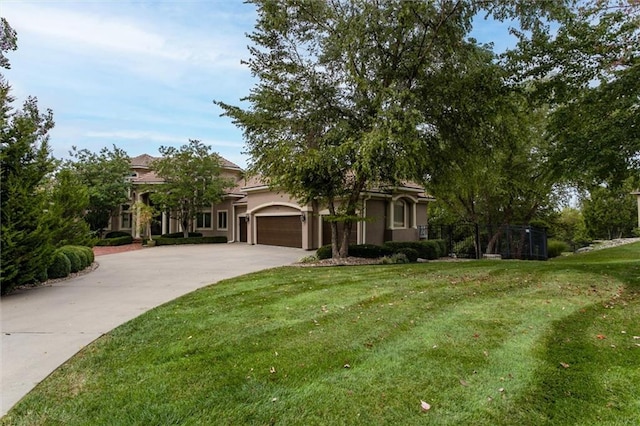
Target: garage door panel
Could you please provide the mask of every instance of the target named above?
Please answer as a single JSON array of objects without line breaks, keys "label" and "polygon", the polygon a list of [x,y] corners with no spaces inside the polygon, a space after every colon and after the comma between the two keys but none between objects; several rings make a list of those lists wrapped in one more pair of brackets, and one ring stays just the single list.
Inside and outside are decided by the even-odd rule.
[{"label": "garage door panel", "polygon": [[257,243],[259,244],[302,248],[302,224],[299,216],[295,216],[265,216],[256,218],[257,228]]}]

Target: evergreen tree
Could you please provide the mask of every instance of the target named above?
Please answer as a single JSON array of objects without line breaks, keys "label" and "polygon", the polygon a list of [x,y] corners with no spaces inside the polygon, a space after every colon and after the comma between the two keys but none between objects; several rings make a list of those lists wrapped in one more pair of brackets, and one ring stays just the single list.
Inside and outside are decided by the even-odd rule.
[{"label": "evergreen tree", "polygon": [[[1,237],[0,286],[3,295],[16,286],[46,279],[46,271],[53,253],[45,208],[45,194],[42,187],[48,174],[54,170],[54,164],[48,142],[48,133],[54,124],[51,111],[39,112],[36,98],[30,97],[25,101],[22,109],[15,110],[12,106],[14,99],[10,94],[10,85],[0,75],[0,167]],[[4,27],[3,34],[13,34]],[[3,26],[8,24],[3,20]],[[4,39],[1,46],[5,46]]]}]

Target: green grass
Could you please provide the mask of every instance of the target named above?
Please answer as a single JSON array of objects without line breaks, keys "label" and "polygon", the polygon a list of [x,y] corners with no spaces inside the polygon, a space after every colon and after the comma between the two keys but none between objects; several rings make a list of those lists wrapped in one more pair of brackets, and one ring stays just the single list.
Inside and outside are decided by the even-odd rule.
[{"label": "green grass", "polygon": [[[141,425],[339,424],[538,425],[635,425],[640,420],[640,345],[640,282],[640,243],[546,262],[494,261],[327,268],[281,268],[237,278],[198,291],[150,311],[95,342],[51,375],[6,415],[1,424],[56,425],[114,424]],[[420,399],[431,404],[431,411],[420,412]]]}]

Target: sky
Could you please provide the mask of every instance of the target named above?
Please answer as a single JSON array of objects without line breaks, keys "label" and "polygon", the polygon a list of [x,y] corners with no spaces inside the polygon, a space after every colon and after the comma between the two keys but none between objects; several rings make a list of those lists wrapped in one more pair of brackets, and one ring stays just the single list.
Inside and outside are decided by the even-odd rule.
[{"label": "sky", "polygon": [[[252,31],[257,17],[254,7],[241,0],[173,0],[163,1],[141,0],[128,1],[120,0],[1,0],[0,13],[18,33],[18,50],[6,54],[11,63],[11,70],[1,70],[12,87],[17,106],[29,95],[37,97],[41,109],[52,108],[56,125],[50,133],[50,144],[55,158],[68,158],[72,146],[97,152],[104,147],[116,146],[123,149],[132,157],[145,153],[157,156],[159,146],[182,146],[192,139],[199,139],[227,159],[242,167],[247,165],[242,132],[226,117],[220,117],[222,110],[212,103],[214,99],[237,105],[255,83],[247,67],[240,62],[248,57],[246,34]],[[507,37],[507,25],[480,20],[472,35],[482,42],[495,42],[497,51],[514,42]]]}]

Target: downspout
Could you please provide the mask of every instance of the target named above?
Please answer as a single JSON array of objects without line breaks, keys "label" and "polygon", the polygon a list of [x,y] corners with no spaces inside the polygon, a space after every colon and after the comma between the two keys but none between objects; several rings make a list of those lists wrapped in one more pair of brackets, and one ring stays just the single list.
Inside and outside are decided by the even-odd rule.
[{"label": "downspout", "polygon": [[237,226],[236,219],[236,207],[233,203],[232,205],[232,220],[231,218],[232,224],[232,233],[231,240],[227,242],[229,243],[233,243],[235,242],[236,232],[236,224]]}]

